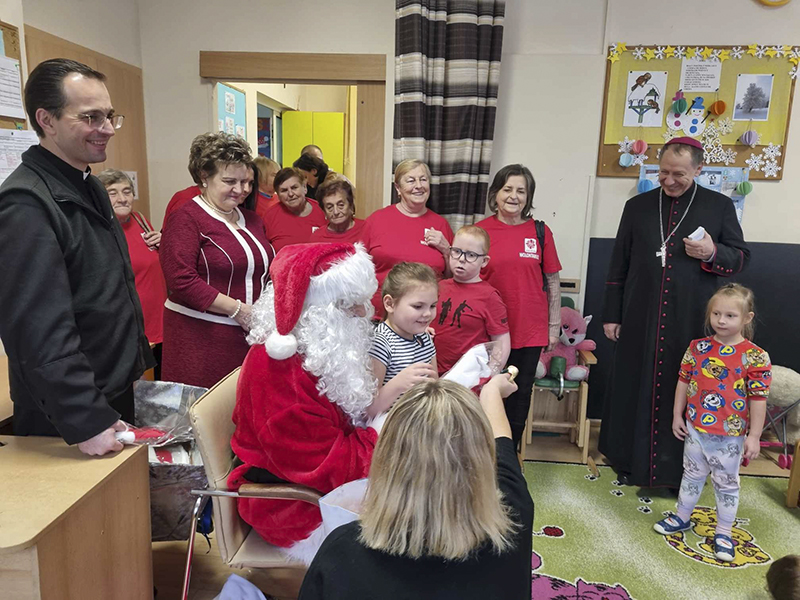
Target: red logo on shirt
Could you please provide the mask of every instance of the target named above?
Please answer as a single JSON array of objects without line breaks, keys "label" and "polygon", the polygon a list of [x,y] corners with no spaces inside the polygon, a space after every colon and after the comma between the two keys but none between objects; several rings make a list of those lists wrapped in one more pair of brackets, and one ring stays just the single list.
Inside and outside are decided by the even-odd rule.
[{"label": "red logo on shirt", "polygon": [[537,253],[537,248],[538,244],[536,238],[524,238],[524,252],[533,254]]}]

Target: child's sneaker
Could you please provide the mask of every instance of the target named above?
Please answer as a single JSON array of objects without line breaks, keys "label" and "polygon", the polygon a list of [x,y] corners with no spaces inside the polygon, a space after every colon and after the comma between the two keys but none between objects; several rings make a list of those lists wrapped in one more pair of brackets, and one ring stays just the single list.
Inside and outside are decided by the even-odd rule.
[{"label": "child's sneaker", "polygon": [[684,522],[677,515],[673,515],[655,523],[654,526],[654,530],[663,535],[668,535],[690,529],[692,526],[691,520]]},{"label": "child's sneaker", "polygon": [[714,550],[715,556],[718,560],[726,562],[732,562],[734,559],[734,545],[730,537],[722,534],[718,534],[714,536]]}]

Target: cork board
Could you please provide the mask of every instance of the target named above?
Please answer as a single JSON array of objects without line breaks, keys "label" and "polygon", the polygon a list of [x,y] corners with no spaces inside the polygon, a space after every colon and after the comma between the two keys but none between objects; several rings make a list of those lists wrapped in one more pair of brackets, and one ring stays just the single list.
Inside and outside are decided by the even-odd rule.
[{"label": "cork board", "polygon": [[[719,150],[714,158],[707,152],[707,165],[750,168],[752,154],[774,163],[769,178],[764,170],[751,169],[749,180],[782,179],[796,75],[800,58],[800,48],[767,45],[694,47],[650,46],[628,47],[625,43],[610,46],[607,63],[597,175],[607,177],[638,177],[638,164],[625,168],[619,164],[621,144],[624,140],[644,140],[648,145],[646,164],[655,164],[657,151],[669,137],[689,135],[704,142],[703,135],[716,131]],[[743,101],[752,82],[763,85],[764,93],[758,92],[766,108],[752,106],[753,100]],[[745,145],[740,138],[746,130],[753,130],[760,138],[755,146]],[[686,113],[674,113],[671,106],[681,92],[687,104]],[[693,115],[701,130],[693,135],[684,129]],[[682,90],[681,86],[694,76],[701,90]],[[716,101],[725,102],[725,111],[718,115],[709,110]],[[768,157],[770,144],[779,148],[780,154]],[[696,78],[708,75],[705,84]],[[632,98],[638,92],[642,98]]]},{"label": "cork board", "polygon": [[[6,56],[21,61],[21,56],[19,34],[19,30],[16,26],[0,21],[0,30],[2,33]],[[26,129],[26,121],[23,119],[17,119],[0,116],[0,128],[9,129]]]}]

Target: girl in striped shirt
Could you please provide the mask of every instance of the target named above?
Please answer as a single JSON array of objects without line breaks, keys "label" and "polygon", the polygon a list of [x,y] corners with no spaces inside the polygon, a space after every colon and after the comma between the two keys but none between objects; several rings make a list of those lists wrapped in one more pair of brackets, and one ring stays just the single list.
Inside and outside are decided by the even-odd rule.
[{"label": "girl in striped shirt", "polygon": [[416,384],[437,377],[436,351],[430,334],[426,331],[436,315],[438,296],[438,279],[432,268],[420,263],[403,262],[394,266],[386,276],[381,290],[382,300],[386,315],[385,320],[378,324],[371,350],[373,372],[379,383],[379,391],[374,401],[367,411],[368,417],[373,417],[388,410],[401,395]]}]

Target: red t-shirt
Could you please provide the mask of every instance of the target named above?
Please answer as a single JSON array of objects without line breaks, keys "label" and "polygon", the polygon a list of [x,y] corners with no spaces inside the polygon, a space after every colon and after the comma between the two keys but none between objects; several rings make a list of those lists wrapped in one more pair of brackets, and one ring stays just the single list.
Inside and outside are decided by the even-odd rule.
[{"label": "red t-shirt", "polygon": [[264,220],[268,210],[280,202],[276,193],[271,196],[258,192],[255,211],[260,217]]},{"label": "red t-shirt", "polygon": [[309,243],[311,236],[316,229],[327,227],[327,222],[323,212],[315,201],[307,199],[312,207],[311,213],[304,217],[297,216],[286,209],[280,202],[268,210],[263,219],[266,229],[268,238],[276,254],[285,246],[293,244]]},{"label": "red t-shirt", "polygon": [[679,373],[679,380],[688,383],[686,417],[700,433],[730,436],[741,436],[746,434],[749,403],[753,401],[764,401],[768,398],[771,379],[771,364],[768,354],[749,340],[745,340],[735,345],[723,345],[712,337],[692,341],[683,357]]},{"label": "red t-shirt", "polygon": [[509,331],[506,307],[498,291],[487,282],[459,283],[452,279],[440,281],[439,290],[439,301],[437,317],[432,324],[436,334],[434,338],[439,374],[444,374],[473,346],[490,341],[492,336],[502,335]]},{"label": "red t-shirt", "polygon": [[452,244],[453,234],[449,223],[441,216],[430,210],[418,217],[411,217],[400,212],[396,205],[391,205],[375,212],[367,218],[362,238],[367,250],[373,258],[378,282],[378,290],[373,298],[373,304],[376,309],[376,315],[383,315],[380,289],[386,276],[393,266],[403,261],[427,264],[441,277],[445,270],[445,258],[439,250],[423,243],[426,229],[433,228],[443,233],[448,243]]},{"label": "red t-shirt", "polygon": [[342,233],[338,233],[328,229],[327,225],[316,230],[311,236],[310,242],[321,243],[327,242],[332,243],[355,243],[361,241],[365,222],[364,220],[353,218],[353,227]]},{"label": "red t-shirt", "polygon": [[[151,344],[163,343],[163,319],[164,303],[167,298],[167,290],[159,259],[159,252],[155,250],[150,250],[142,237],[144,230],[136,221],[132,215],[127,222],[121,224],[126,237],[132,267],[135,278],[135,286],[140,299],[143,313],[145,334]],[[142,214],[138,216],[143,219],[152,227]]]},{"label": "red t-shirt", "polygon": [[489,233],[491,245],[489,252],[491,259],[483,273],[483,278],[498,290],[507,307],[511,337],[511,347],[515,349],[527,347],[547,346],[549,340],[548,325],[548,301],[544,290],[541,264],[543,260],[545,274],[556,273],[562,269],[557,253],[551,230],[545,225],[545,246],[543,258],[539,246],[534,219],[518,225],[506,225],[494,215],[475,224]]},{"label": "red t-shirt", "polygon": [[193,185],[175,193],[169,202],[164,215],[163,223],[166,224],[169,216],[175,211],[201,193],[201,189],[197,185]]}]

